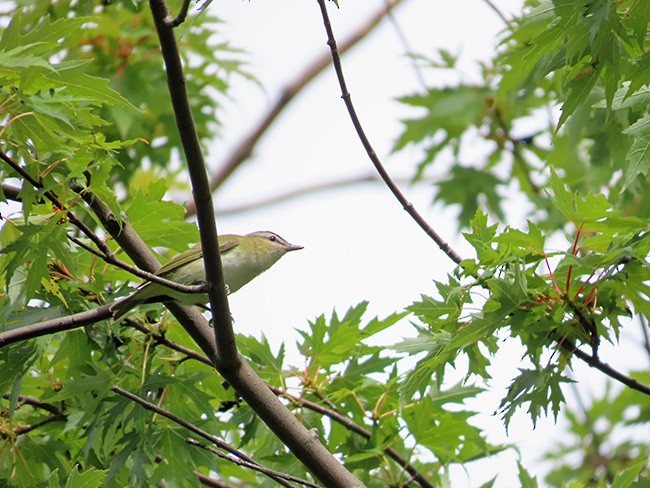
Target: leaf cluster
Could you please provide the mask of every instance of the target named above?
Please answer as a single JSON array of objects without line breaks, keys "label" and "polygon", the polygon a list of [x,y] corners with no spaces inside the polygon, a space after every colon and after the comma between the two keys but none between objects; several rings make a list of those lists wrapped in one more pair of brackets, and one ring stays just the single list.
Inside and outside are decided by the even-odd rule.
[{"label": "leaf cluster", "polygon": [[[404,128],[393,148],[397,151],[411,145],[421,148],[423,154],[414,177],[417,182],[429,168],[434,175],[446,174],[439,183],[434,199],[448,205],[460,205],[460,225],[467,225],[478,208],[482,207],[502,220],[505,196],[519,190],[532,204],[530,214],[539,220],[539,210],[551,214],[539,223],[543,229],[552,229],[563,221],[544,197],[543,190],[550,180],[550,167],[563,174],[571,188],[597,193],[605,189],[611,196],[611,201],[626,207],[633,206],[635,215],[648,217],[646,182],[650,160],[649,156],[647,87],[650,80],[647,28],[650,18],[647,2],[598,0],[593,2],[566,0],[528,1],[528,10],[504,33],[501,48],[491,63],[482,66],[483,82],[428,89],[426,93],[405,96],[399,100],[416,111],[417,116],[403,121]],[[483,156],[476,161],[477,139]]]},{"label": "leaf cluster", "polygon": [[455,277],[450,276],[448,284],[437,283],[438,297],[424,296],[409,308],[420,320],[417,338],[406,340],[396,346],[397,351],[421,357],[402,387],[403,403],[425,392],[433,378],[441,384],[448,366],[457,364],[462,356],[467,359],[467,377],[474,375],[486,379],[490,377],[488,367],[498,346],[499,331],[503,329],[520,340],[525,349],[525,363],[529,364],[513,381],[500,406],[507,426],[516,408],[527,405],[533,422],[550,410],[556,418],[564,398],[560,385],[568,381],[564,374],[571,362],[574,349],[586,345],[596,359],[601,341],[617,342],[623,322],[637,314],[648,316],[647,302],[648,258],[650,251],[647,223],[642,219],[621,216],[602,195],[579,195],[570,191],[555,175],[552,180],[551,202],[573,225],[573,233],[565,251],[546,251],[544,237],[538,226],[529,221],[527,232],[510,228],[499,232],[496,225],[488,225],[487,215],[479,211],[471,223],[471,232],[465,236],[476,252],[476,259],[463,261]]}]

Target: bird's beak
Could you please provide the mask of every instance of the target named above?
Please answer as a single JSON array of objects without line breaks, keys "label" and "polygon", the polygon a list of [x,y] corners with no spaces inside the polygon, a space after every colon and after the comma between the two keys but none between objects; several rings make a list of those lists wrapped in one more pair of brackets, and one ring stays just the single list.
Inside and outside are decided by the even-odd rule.
[{"label": "bird's beak", "polygon": [[292,251],[299,250],[304,248],[304,246],[299,245],[295,245],[291,244],[288,247],[288,251]]}]

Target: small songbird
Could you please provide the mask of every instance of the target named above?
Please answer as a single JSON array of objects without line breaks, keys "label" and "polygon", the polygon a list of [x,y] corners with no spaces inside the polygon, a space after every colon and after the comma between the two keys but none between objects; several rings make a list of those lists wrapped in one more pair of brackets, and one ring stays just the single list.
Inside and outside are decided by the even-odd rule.
[{"label": "small songbird", "polygon": [[[287,252],[302,249],[302,246],[291,244],[277,234],[267,231],[258,231],[243,236],[231,234],[218,236],[224,279],[230,293],[235,292],[276,263]],[[182,304],[193,305],[205,304],[208,300],[207,294],[187,294],[176,291],[159,283],[146,281],[129,297],[117,301],[109,308],[115,320],[118,320],[134,308],[141,304],[168,301],[175,301]],[[177,255],[158,270],[155,274],[171,281],[186,285],[195,285],[206,281],[201,243],[198,243],[186,251]]]}]

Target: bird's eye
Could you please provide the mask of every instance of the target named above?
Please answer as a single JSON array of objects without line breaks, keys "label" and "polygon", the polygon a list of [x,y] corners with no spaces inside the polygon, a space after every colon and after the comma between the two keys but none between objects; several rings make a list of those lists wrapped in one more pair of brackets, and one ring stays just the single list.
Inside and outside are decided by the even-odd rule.
[{"label": "bird's eye", "polygon": [[270,237],[269,235],[269,240],[273,242],[277,241],[276,240],[276,236],[272,235]]}]

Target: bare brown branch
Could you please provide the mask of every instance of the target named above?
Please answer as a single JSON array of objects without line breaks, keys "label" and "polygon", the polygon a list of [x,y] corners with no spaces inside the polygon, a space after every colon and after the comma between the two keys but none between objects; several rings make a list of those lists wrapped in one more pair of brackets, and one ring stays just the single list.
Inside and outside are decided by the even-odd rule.
[{"label": "bare brown branch", "polygon": [[359,138],[375,168],[387,186],[405,210],[427,235],[431,237],[438,246],[452,261],[458,264],[463,260],[460,256],[447,242],[443,240],[406,198],[390,176],[380,160],[366,135],[351,99],[343,73],[340,56],[327,10],[324,0],[317,0],[319,5],[325,28],[335,70],[341,91],[342,97]]}]

